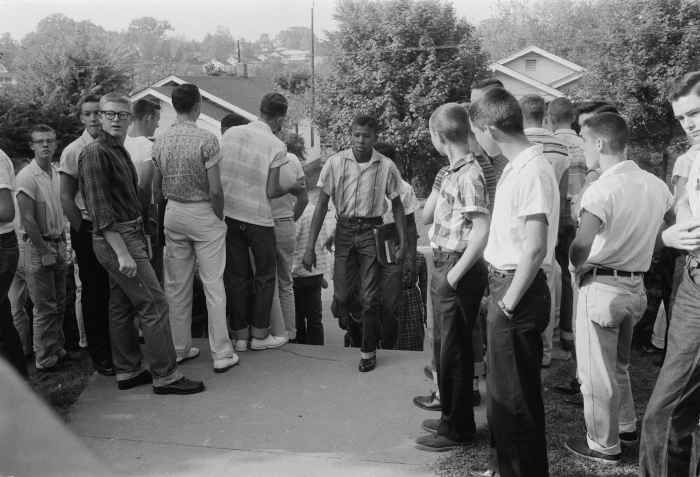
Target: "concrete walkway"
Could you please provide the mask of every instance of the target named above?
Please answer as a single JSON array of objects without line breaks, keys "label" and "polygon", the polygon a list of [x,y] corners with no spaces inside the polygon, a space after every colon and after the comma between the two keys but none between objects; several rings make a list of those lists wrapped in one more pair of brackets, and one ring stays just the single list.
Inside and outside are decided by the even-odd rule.
[{"label": "concrete walkway", "polygon": [[[69,427],[105,462],[117,471],[138,475],[171,476],[356,476],[433,475],[431,467],[438,455],[414,449],[414,439],[423,434],[420,425],[422,418],[439,418],[439,414],[418,410],[411,402],[413,396],[426,393],[432,384],[423,376],[422,368],[429,360],[429,352],[380,351],[377,370],[366,374],[357,372],[359,351],[332,345],[320,347],[290,344],[278,350],[241,353],[241,364],[223,375],[213,374],[205,340],[196,340],[203,354],[181,367],[188,376],[204,379],[207,392],[192,396],[156,396],[149,386],[119,392],[113,380],[96,374],[71,413]],[[483,406],[477,420],[484,423]]]}]

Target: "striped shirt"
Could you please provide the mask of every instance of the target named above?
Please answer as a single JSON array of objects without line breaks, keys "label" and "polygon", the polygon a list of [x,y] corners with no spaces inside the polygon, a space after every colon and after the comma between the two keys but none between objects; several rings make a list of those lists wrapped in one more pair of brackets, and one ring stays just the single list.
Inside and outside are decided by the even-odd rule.
[{"label": "striped shirt", "polygon": [[267,227],[273,227],[274,223],[270,201],[267,195],[267,181],[270,168],[286,163],[286,145],[275,136],[269,126],[261,121],[255,121],[248,124],[229,128],[224,134],[221,141],[222,160],[220,163],[221,179],[224,196],[224,216],[244,222]]},{"label": "striped shirt", "polygon": [[400,195],[399,187],[401,179],[400,173],[393,162],[375,150],[369,162],[362,164],[357,162],[352,149],[348,149],[331,156],[325,163],[319,177],[318,185],[324,193],[331,197],[339,217],[382,217],[387,209],[385,198],[392,200]]},{"label": "striped shirt", "polygon": [[431,243],[435,246],[448,251],[461,252],[466,248],[472,227],[472,214],[490,214],[485,180],[481,168],[473,155],[467,157],[459,159],[451,166],[443,177],[438,198],[436,203],[433,222],[428,233]]},{"label": "striped shirt", "polygon": [[[78,181],[78,159],[84,147],[95,140],[85,129],[82,135],[68,145],[61,153],[58,171],[71,177]],[[83,196],[82,191],[78,190],[75,199],[76,206],[80,210],[82,218],[86,220],[90,220]]]},{"label": "striped shirt", "polygon": [[569,158],[569,174],[568,197],[571,198],[581,193],[585,180],[587,168],[583,151],[583,139],[575,133],[572,129],[559,129],[554,132],[555,137],[567,146]]}]

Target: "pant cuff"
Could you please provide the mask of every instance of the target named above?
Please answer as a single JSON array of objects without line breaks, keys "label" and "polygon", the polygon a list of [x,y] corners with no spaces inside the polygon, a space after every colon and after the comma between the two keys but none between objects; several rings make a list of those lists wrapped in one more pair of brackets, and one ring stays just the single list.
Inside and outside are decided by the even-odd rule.
[{"label": "pant cuff", "polygon": [[375,356],[376,356],[376,351],[372,351],[374,352],[361,352],[361,358],[364,359],[369,359]]},{"label": "pant cuff", "polygon": [[609,446],[603,446],[593,441],[587,434],[586,438],[589,448],[594,451],[607,455],[616,455],[621,453],[621,449],[619,439],[617,441],[615,445]]},{"label": "pant cuff", "polygon": [[238,340],[249,340],[250,336],[250,331],[248,327],[237,330],[233,330],[233,334],[235,339]]},{"label": "pant cuff", "polygon": [[139,369],[134,371],[128,372],[117,372],[116,375],[116,380],[118,381],[122,381],[133,378],[137,376],[142,372],[143,372],[143,369]]},{"label": "pant cuff", "polygon": [[175,382],[182,378],[183,374],[176,368],[170,375],[163,377],[159,377],[153,376],[153,387],[159,387],[166,386]]},{"label": "pant cuff", "polygon": [[251,329],[250,333],[254,339],[265,339],[270,334],[269,329],[270,328],[261,328],[251,327]]},{"label": "pant cuff", "polygon": [[635,420],[629,423],[619,423],[619,432],[621,433],[636,432],[637,428],[637,423],[636,418]]}]

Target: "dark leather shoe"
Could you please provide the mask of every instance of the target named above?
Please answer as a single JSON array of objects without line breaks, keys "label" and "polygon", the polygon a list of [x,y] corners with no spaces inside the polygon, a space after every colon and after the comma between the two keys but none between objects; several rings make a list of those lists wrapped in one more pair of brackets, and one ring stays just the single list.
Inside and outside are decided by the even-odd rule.
[{"label": "dark leather shoe", "polygon": [[433,392],[429,395],[425,396],[417,396],[413,398],[413,403],[418,407],[425,410],[432,411],[441,411],[441,405],[440,401],[437,397],[435,392]]},{"label": "dark leather shoe", "polygon": [[590,449],[585,438],[573,438],[566,442],[565,446],[567,450],[580,457],[597,462],[605,464],[617,464],[620,460],[621,454],[609,455],[598,452]]},{"label": "dark leather shoe", "polygon": [[425,376],[431,381],[433,381],[433,369],[430,365],[426,365],[423,369],[424,373]]},{"label": "dark leather shoe", "polygon": [[444,436],[436,434],[432,434],[419,437],[416,441],[416,448],[426,451],[435,452],[444,452],[463,447],[471,442],[471,441],[462,442],[454,441]]},{"label": "dark leather shoe", "polygon": [[361,359],[358,368],[360,372],[368,372],[374,370],[376,367],[376,356],[366,359]]},{"label": "dark leather shoe", "polygon": [[439,419],[425,419],[421,424],[421,426],[425,431],[433,433],[437,433],[440,425],[441,420]]},{"label": "dark leather shoe", "polygon": [[95,371],[104,376],[115,376],[116,373],[112,363],[106,362],[101,363],[93,362],[93,367]]},{"label": "dark leather shoe", "polygon": [[182,395],[195,394],[204,391],[205,387],[203,381],[194,381],[184,377],[174,382],[164,386],[153,386],[154,393],[163,395],[168,394],[175,394]]},{"label": "dark leather shoe", "polygon": [[138,375],[128,379],[122,380],[117,380],[118,389],[123,390],[127,390],[135,387],[152,383],[152,377],[149,371],[144,370]]},{"label": "dark leather shoe", "polygon": [[480,403],[482,402],[481,397],[479,390],[473,390],[472,393],[472,407],[477,407],[482,404]]},{"label": "dark leather shoe", "polygon": [[623,432],[619,433],[619,438],[621,445],[632,446],[638,443],[639,439],[637,431],[630,432]]}]

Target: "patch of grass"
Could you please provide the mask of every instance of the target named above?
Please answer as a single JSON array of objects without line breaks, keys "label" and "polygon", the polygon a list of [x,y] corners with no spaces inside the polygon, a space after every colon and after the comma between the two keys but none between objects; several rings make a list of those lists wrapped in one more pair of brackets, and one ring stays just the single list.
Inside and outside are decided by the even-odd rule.
[{"label": "patch of grass", "polygon": [[[582,408],[564,402],[566,397],[552,390],[553,386],[567,383],[573,375],[575,369],[573,361],[561,361],[553,360],[551,369],[543,370],[542,375],[544,390],[550,476],[555,477],[587,477],[593,475],[603,477],[636,477],[638,473],[638,457],[637,448],[624,448],[621,463],[613,466],[593,463],[573,455],[565,449],[564,444],[570,437],[586,435]],[[474,446],[450,453],[437,461],[434,471],[441,477],[461,477],[472,472],[482,471],[488,468],[489,454],[489,438],[487,430],[480,430]],[[631,370],[631,377],[637,413],[640,422],[655,382],[659,369],[653,362],[658,359],[658,355],[646,355],[633,351]]]}]

